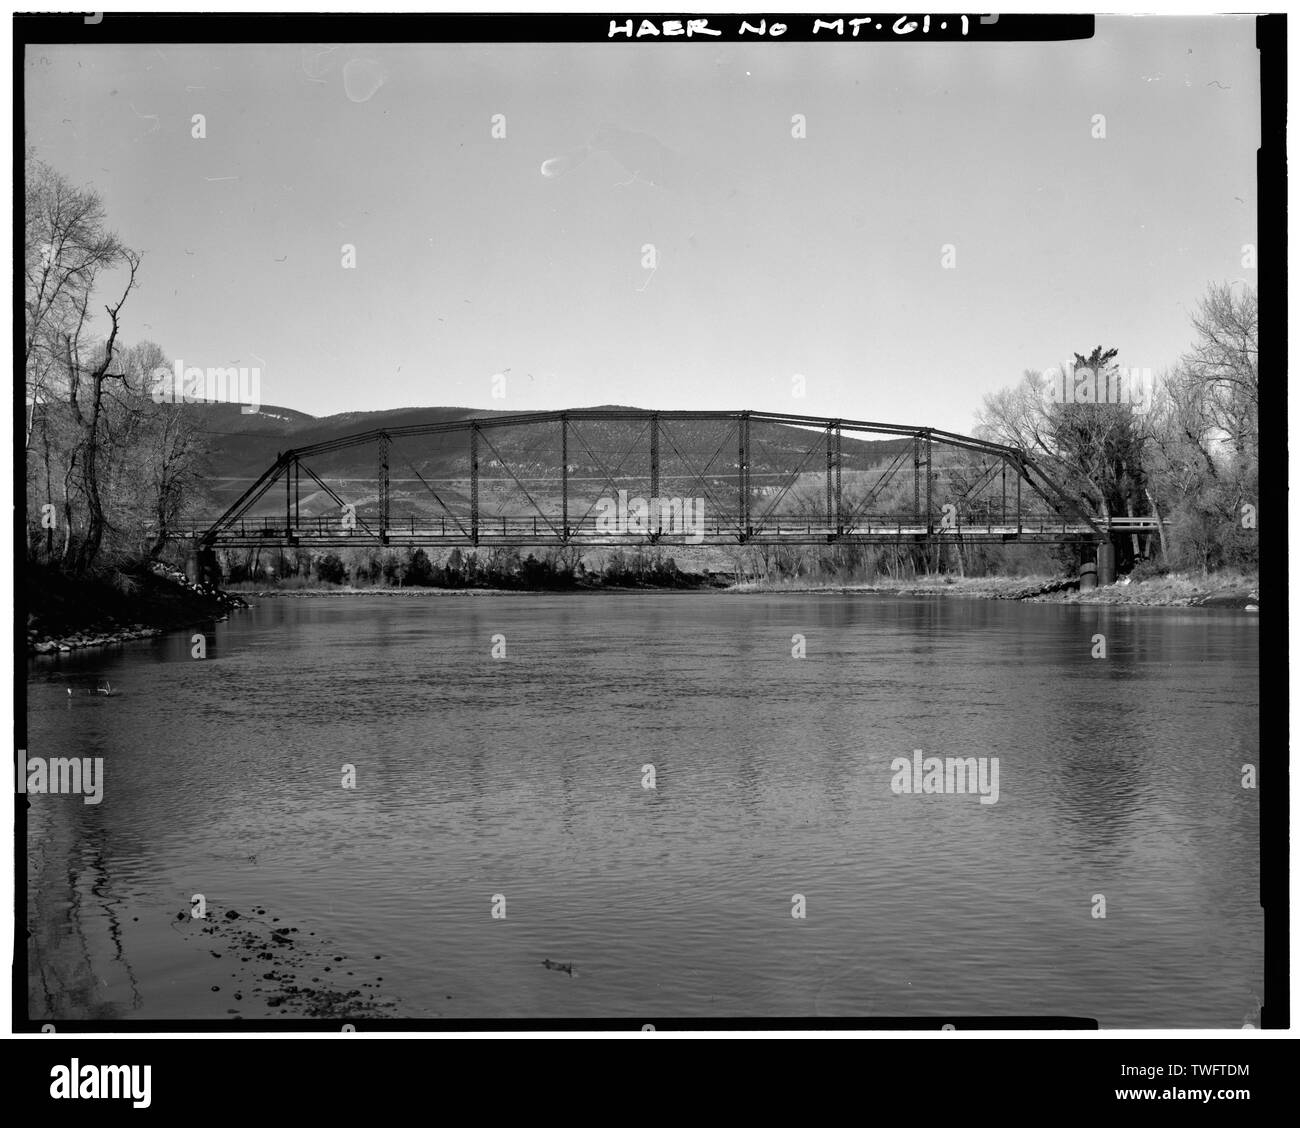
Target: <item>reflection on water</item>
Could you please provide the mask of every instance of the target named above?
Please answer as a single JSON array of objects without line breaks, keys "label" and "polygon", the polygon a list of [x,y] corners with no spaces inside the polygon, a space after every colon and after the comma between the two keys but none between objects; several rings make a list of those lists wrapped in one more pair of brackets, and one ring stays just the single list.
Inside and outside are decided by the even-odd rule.
[{"label": "reflection on water", "polygon": [[[565,1017],[1072,1015],[1114,1026],[1239,1026],[1263,987],[1256,792],[1240,787],[1241,767],[1258,756],[1258,620],[1230,613],[831,596],[669,594],[268,600],[209,633],[207,661],[191,661],[188,634],[31,666],[28,755],[104,757],[105,798],[97,807],[70,796],[32,796],[29,817],[30,1006],[33,1017],[220,1018],[281,1013],[231,996],[245,968],[194,942],[175,921],[196,892],[222,907],[259,905],[352,959],[383,958],[383,989],[404,1018]],[[999,757],[1000,797],[893,794],[890,762],[919,748],[928,756]],[[66,694],[108,676],[119,697]],[[1093,635],[1106,635],[1108,658],[1092,659]],[[490,657],[495,634],[506,636],[505,659]],[[356,789],[340,786],[345,764],[356,767]],[[794,895],[806,897],[806,920],[791,916]],[[793,635],[804,635],[807,658],[792,658]],[[642,787],[644,765],[654,764],[656,789]],[[505,919],[492,919],[493,896],[505,897]],[[542,962],[574,963],[572,977]]]}]

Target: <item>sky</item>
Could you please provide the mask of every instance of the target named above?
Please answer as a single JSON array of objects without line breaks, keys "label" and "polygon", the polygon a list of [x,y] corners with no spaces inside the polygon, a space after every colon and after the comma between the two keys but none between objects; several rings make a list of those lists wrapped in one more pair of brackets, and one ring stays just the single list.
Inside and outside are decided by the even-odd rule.
[{"label": "sky", "polygon": [[258,365],[262,402],[319,415],[418,406],[530,411],[612,404],[651,408],[779,411],[972,431],[984,396],[1099,345],[1119,348],[1119,364],[1160,371],[1191,345],[1190,315],[1210,282],[1256,281],[1241,248],[1256,242],[1255,155],[1259,134],[1258,58],[1252,17],[1098,17],[1094,40],[1059,43],[659,43],[655,44],[32,46],[26,59],[26,140],[40,159],[102,195],[112,228],[145,259],[122,321],[126,341],[151,340],[188,366]]}]

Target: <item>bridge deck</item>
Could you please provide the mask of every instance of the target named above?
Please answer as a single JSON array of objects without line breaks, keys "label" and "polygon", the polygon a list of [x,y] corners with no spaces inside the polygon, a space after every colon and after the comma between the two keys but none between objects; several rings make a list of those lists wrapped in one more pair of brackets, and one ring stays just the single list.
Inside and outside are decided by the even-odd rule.
[{"label": "bridge deck", "polygon": [[[212,538],[213,547],[269,547],[275,545],[327,548],[355,548],[386,545],[400,547],[529,546],[626,547],[649,544],[690,546],[750,544],[823,545],[828,543],[903,544],[945,539],[971,543],[1069,543],[1098,540],[1097,531],[1086,522],[1029,518],[1020,521],[960,522],[951,528],[907,518],[867,520],[839,527],[821,521],[775,518],[743,528],[724,519],[709,520],[696,532],[603,531],[590,522],[564,528],[559,520],[536,516],[481,518],[476,534],[464,520],[422,517],[392,520],[382,537],[378,518],[358,514],[356,528],[341,528],[338,517],[304,520],[294,528],[268,518],[261,521],[235,521]],[[1158,530],[1153,520],[1131,519],[1114,526],[1117,533],[1150,533]],[[207,529],[196,525],[187,532],[200,537]]]}]

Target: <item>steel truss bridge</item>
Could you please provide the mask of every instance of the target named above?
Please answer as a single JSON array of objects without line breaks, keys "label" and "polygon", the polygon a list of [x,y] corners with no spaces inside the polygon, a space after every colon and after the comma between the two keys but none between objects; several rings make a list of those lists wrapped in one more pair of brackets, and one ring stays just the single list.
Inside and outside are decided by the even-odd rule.
[{"label": "steel truss bridge", "polygon": [[[1020,449],[933,428],[754,411],[661,411],[596,408],[472,417],[454,421],[365,431],[282,452],[220,517],[188,528],[199,549],[277,547],[457,546],[770,545],[857,543],[906,546],[956,540],[966,543],[1100,543],[1109,536],[1103,525]],[[696,523],[682,522],[673,506],[636,504],[663,499],[698,499]],[[1111,534],[1156,532],[1154,518],[1111,520]]]}]

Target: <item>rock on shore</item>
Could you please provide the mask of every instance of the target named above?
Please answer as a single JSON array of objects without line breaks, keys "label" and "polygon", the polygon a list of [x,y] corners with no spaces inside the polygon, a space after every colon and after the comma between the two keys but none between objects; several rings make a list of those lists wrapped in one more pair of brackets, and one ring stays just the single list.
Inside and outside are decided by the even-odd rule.
[{"label": "rock on shore", "polygon": [[90,577],[74,577],[47,568],[29,568],[24,598],[27,605],[26,638],[28,655],[49,655],[155,637],[163,633],[226,619],[233,609],[249,606],[243,599],[207,584],[193,584],[180,571],[158,562],[147,568],[140,566],[128,572]]}]

